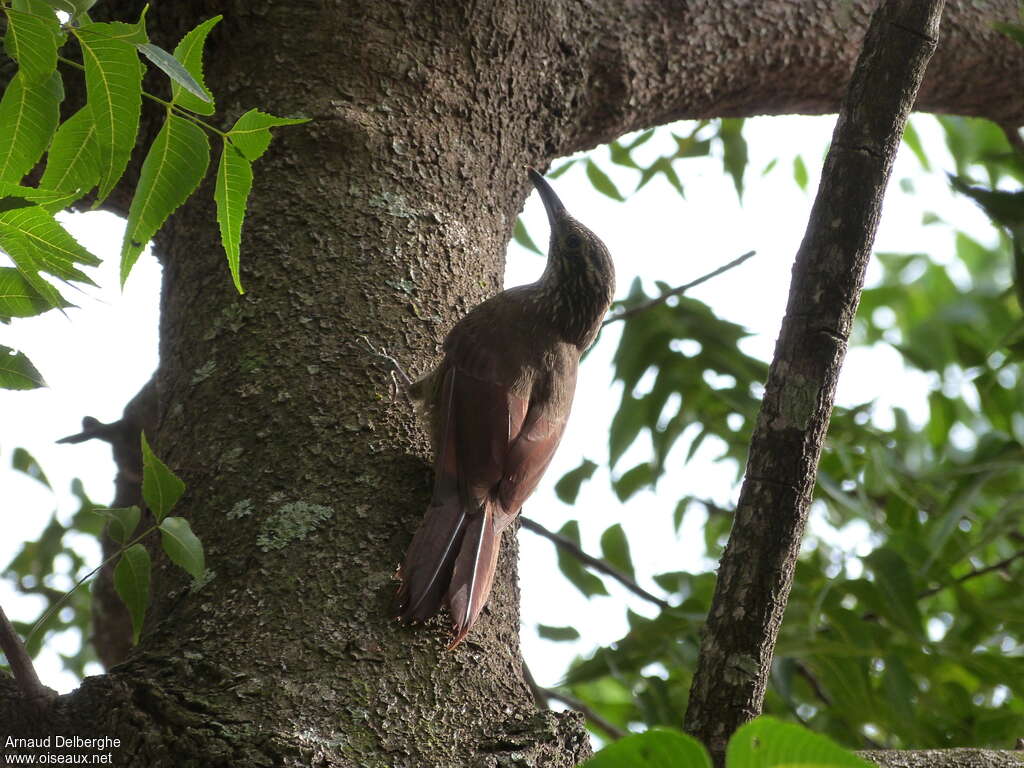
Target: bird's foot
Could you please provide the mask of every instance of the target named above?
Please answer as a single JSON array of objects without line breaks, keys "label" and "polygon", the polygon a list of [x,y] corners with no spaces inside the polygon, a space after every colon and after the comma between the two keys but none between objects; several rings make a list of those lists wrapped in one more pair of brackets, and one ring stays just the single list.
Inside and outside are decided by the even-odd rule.
[{"label": "bird's foot", "polygon": [[385,347],[375,347],[365,335],[358,336],[372,354],[386,361],[390,366],[390,375],[395,391],[392,392],[392,399],[396,398],[400,389],[408,394],[413,382],[395,358],[388,354]]}]

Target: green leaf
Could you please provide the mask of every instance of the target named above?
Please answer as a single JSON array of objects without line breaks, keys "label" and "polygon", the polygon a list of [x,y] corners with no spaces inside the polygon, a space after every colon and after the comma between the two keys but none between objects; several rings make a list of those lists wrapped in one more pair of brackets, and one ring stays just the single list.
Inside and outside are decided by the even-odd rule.
[{"label": "green leaf", "polygon": [[59,127],[49,148],[45,170],[40,183],[42,187],[55,190],[77,192],[83,196],[93,189],[101,177],[101,161],[96,139],[96,130],[89,107],[83,107]]},{"label": "green leaf", "polygon": [[793,176],[794,180],[803,191],[807,191],[809,176],[807,169],[802,156],[798,155],[794,158],[793,165]]},{"label": "green leaf", "polygon": [[922,619],[917,603],[916,596],[917,592],[909,569],[904,559],[895,551],[887,547],[882,547],[875,550],[864,559],[874,573],[874,583],[878,592],[882,598],[883,612],[895,625],[900,627],[919,640],[924,638]]},{"label": "green leaf", "polygon": [[796,725],[784,723],[767,716],[762,716],[738,729],[728,744],[726,755],[726,765],[747,768],[796,768],[800,766],[808,768],[873,768],[870,764],[835,744],[832,740]]},{"label": "green leaf", "polygon": [[580,488],[583,482],[591,478],[598,465],[592,461],[585,458],[577,468],[566,473],[556,484],[554,489],[557,497],[565,504],[574,504],[578,496]]},{"label": "green leaf", "polygon": [[629,544],[621,524],[614,524],[605,530],[601,537],[600,541],[603,559],[616,568],[631,577],[634,577],[634,568],[631,558]]},{"label": "green leaf", "polygon": [[721,122],[719,136],[722,142],[724,170],[732,176],[738,198],[742,201],[743,187],[743,178],[748,159],[748,151],[747,144],[742,135],[743,118],[724,118]]},{"label": "green leaf", "polygon": [[566,173],[580,158],[570,159],[557,168],[546,174],[547,178],[552,180],[556,179]]},{"label": "green leaf", "polygon": [[82,49],[85,66],[87,101],[93,120],[100,165],[99,191],[95,205],[99,205],[108,195],[123,173],[133,148],[138,130],[141,107],[141,84],[144,68],[138,60],[135,44],[147,42],[144,32],[136,25],[113,22],[88,24],[74,30]]},{"label": "green leaf", "polygon": [[926,171],[931,171],[931,166],[912,120],[908,120],[906,124],[903,137],[903,141],[911,150],[917,158],[922,168]]},{"label": "green leaf", "polygon": [[631,468],[618,478],[613,481],[614,490],[620,501],[626,501],[641,489],[655,482],[655,469],[650,462],[646,461]]},{"label": "green leaf", "polygon": [[184,66],[170,53],[156,45],[148,42],[135,45],[140,53],[141,53],[169,77],[173,83],[179,85],[200,100],[212,102],[212,98],[208,96],[205,88],[198,83]]},{"label": "green leaf", "polygon": [[[40,205],[31,205],[0,212],[0,245],[8,254],[22,273],[29,281],[41,271],[48,273],[64,281],[75,281],[92,284],[91,280],[77,268],[76,263],[95,267],[101,261],[82,246]],[[40,291],[40,283],[33,281],[33,287]]]},{"label": "green leaf", "polygon": [[133,643],[138,643],[148,605],[151,564],[150,554],[142,544],[137,543],[124,551],[114,570],[114,583],[115,589],[127,608],[132,621]]},{"label": "green leaf", "polygon": [[605,172],[598,167],[592,160],[586,159],[586,174],[592,185],[596,190],[609,197],[620,202],[625,200],[615,185]]},{"label": "green leaf", "polygon": [[[607,595],[608,593],[601,579],[588,571],[575,556],[567,552],[563,546],[556,547],[559,568],[569,581],[588,598],[597,595]],[[579,546],[580,541],[578,522],[573,520],[568,522],[557,532]]]},{"label": "green leaf", "polygon": [[574,641],[580,639],[580,634],[576,628],[569,626],[554,626],[538,624],[537,629],[538,635],[542,638],[555,641]]},{"label": "green leaf", "polygon": [[950,184],[954,190],[970,198],[983,209],[990,219],[996,224],[1011,228],[1024,225],[1024,190],[1012,192],[970,186],[962,179],[949,173]]},{"label": "green leaf", "polygon": [[1015,24],[1003,22],[995,22],[993,25],[995,29],[1009,37],[1020,45],[1024,47],[1024,25]]},{"label": "green leaf", "polygon": [[59,73],[53,72],[47,79],[29,86],[20,70],[9,82],[0,102],[0,125],[4,126],[0,134],[0,181],[18,182],[34,167],[44,152],[59,121],[59,106],[64,96],[62,83]]},{"label": "green leaf", "polygon": [[45,4],[55,10],[67,13],[74,19],[81,18],[90,9],[95,5],[98,0],[42,0]]},{"label": "green leaf", "polygon": [[[680,732],[657,726],[641,734],[632,734],[610,744],[598,752],[594,757],[582,764],[580,768],[712,768],[712,763],[706,750],[698,741]],[[735,763],[736,767],[748,768],[747,764]]]},{"label": "green leaf", "polygon": [[544,254],[538,247],[530,236],[521,217],[517,217],[513,233],[513,237],[516,243],[522,247],[539,255],[543,256]]},{"label": "green leaf", "polygon": [[8,55],[17,60],[26,85],[33,85],[48,77],[55,70],[56,66],[60,27],[57,17],[52,13],[41,15],[9,8],[4,8],[8,23],[4,43]]},{"label": "green leaf", "polygon": [[159,526],[161,533],[163,549],[172,561],[196,579],[200,579],[205,571],[204,554],[202,544],[192,531],[188,521],[183,518],[171,516],[162,520]]},{"label": "green leaf", "polygon": [[78,198],[77,193],[39,187],[28,187],[9,182],[0,182],[0,213],[16,208],[27,207],[35,203],[51,214],[65,209]]},{"label": "green leaf", "polygon": [[177,502],[185,489],[185,485],[152,451],[144,433],[141,433],[141,443],[143,459],[143,497],[147,506],[158,522],[163,520]]},{"label": "green leaf", "polygon": [[28,451],[20,447],[14,449],[12,456],[12,468],[25,474],[41,483],[51,490],[53,488],[38,462]]},{"label": "green leaf", "polygon": [[52,308],[51,302],[40,294],[32,285],[16,268],[6,267],[0,267],[0,319],[8,319],[16,317],[28,317],[40,314]]},{"label": "green leaf", "polygon": [[138,525],[141,514],[140,508],[134,505],[126,508],[108,508],[95,510],[96,513],[108,519],[107,533],[116,543],[123,546],[128,543]]},{"label": "green leaf", "polygon": [[231,141],[234,145],[249,161],[254,162],[268,149],[272,137],[269,129],[273,127],[306,123],[309,119],[299,118],[281,118],[262,112],[257,109],[251,109],[240,117],[228,134]]},{"label": "green leaf", "polygon": [[157,135],[143,163],[138,184],[129,209],[128,220],[121,251],[120,281],[123,286],[133,265],[148,242],[172,212],[180,206],[199,185],[208,167],[210,147],[205,132],[193,122],[169,112],[163,126]]},{"label": "green leaf", "polygon": [[181,63],[202,91],[202,97],[197,97],[176,82],[172,82],[172,102],[182,107],[203,115],[213,114],[215,110],[213,95],[205,85],[203,71],[203,52],[206,39],[210,31],[223,17],[218,15],[200,24],[184,36],[174,50],[174,58]]},{"label": "green leaf", "polygon": [[214,195],[222,245],[226,253],[230,271],[237,291],[244,294],[239,272],[241,233],[248,196],[252,187],[253,177],[251,162],[229,142],[225,140],[218,165]]},{"label": "green leaf", "polygon": [[17,352],[3,345],[0,345],[0,388],[20,390],[34,389],[47,386],[37,370],[23,353]]}]

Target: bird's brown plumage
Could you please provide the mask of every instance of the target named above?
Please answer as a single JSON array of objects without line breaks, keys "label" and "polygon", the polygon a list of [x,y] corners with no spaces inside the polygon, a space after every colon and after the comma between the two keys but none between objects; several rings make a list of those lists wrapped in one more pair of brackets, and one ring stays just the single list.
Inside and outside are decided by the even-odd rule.
[{"label": "bird's brown plumage", "polygon": [[547,268],[538,282],[504,291],[474,308],[451,330],[444,343],[444,359],[432,372],[413,385],[412,394],[422,402],[430,421],[435,454],[435,483],[431,502],[399,571],[398,618],[407,621],[425,621],[447,604],[455,632],[451,647],[462,641],[481,613],[491,589],[502,535],[537,485],[558,446],[570,412],[580,356],[595,338],[614,292],[614,270],[606,248],[595,235],[572,218],[543,178],[531,169],[530,175],[544,202],[552,228]]}]

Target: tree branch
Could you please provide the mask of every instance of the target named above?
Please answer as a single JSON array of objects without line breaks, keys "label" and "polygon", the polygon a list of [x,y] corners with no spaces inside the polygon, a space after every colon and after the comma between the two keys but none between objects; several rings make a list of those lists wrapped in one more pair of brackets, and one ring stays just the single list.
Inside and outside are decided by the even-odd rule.
[{"label": "tree branch", "polygon": [[6,657],[19,690],[28,702],[34,706],[44,706],[57,696],[56,692],[42,684],[35,670],[31,660],[19,635],[0,606],[0,648]]},{"label": "tree branch", "polygon": [[805,237],[797,254],[787,310],[766,385],[730,538],[720,565],[715,592],[704,633],[684,728],[707,745],[717,765],[723,764],[726,744],[733,731],[761,711],[775,643],[789,594],[840,370],[860,295],[884,195],[903,130],[936,43],[943,0],[885,0],[873,16],[839,116]]},{"label": "tree branch", "polygon": [[614,322],[622,320],[661,304],[673,297],[682,295],[688,290],[740,265],[755,255],[757,251],[749,251],[735,259],[688,283],[670,290],[655,298],[636,306],[623,311],[608,318],[603,322],[602,327]]},{"label": "tree branch", "polygon": [[588,554],[572,540],[560,534],[553,532],[531,519],[524,516],[519,516],[522,527],[553,542],[554,544],[578,559],[585,565],[591,569],[615,579],[632,592],[642,598],[657,605],[663,610],[671,607],[670,603],[649,592],[637,584],[633,579],[607,563]]},{"label": "tree branch", "polygon": [[539,707],[548,707],[550,700],[559,701],[572,709],[581,713],[587,720],[600,729],[613,739],[619,739],[629,734],[606,719],[585,703],[576,698],[549,688],[543,688],[536,683],[525,661],[521,664],[525,681],[530,688]]},{"label": "tree branch", "polygon": [[963,583],[978,577],[986,575],[992,572],[1004,569],[1017,560],[1024,557],[1024,550],[1021,550],[1006,558],[996,563],[979,569],[975,569],[948,583],[935,586],[923,591],[918,594],[918,599],[929,597],[952,586]]}]

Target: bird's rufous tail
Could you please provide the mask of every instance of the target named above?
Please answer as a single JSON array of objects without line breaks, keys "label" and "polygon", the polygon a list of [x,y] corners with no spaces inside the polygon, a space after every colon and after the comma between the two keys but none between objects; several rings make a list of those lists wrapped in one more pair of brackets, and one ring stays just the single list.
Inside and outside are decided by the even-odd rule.
[{"label": "bird's rufous tail", "polygon": [[451,614],[454,636],[450,649],[462,641],[481,613],[491,589],[500,546],[501,533],[496,525],[493,506],[497,503],[488,499],[480,508],[467,513],[457,498],[450,498],[443,503],[430,507],[414,537],[399,572],[400,583],[397,616],[402,621],[425,621],[437,613],[444,603]]}]

